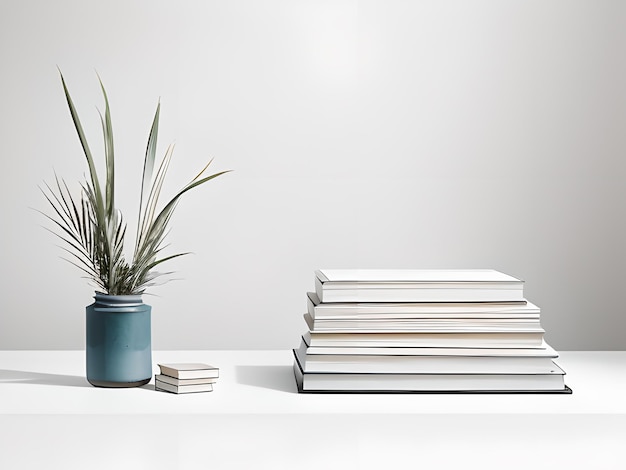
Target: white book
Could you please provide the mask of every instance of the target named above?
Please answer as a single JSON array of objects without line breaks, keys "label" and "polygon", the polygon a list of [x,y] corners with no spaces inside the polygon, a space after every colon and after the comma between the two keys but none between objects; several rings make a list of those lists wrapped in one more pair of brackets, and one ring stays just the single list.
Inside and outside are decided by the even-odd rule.
[{"label": "white book", "polygon": [[526,300],[510,302],[479,302],[463,303],[459,302],[449,303],[438,302],[434,303],[418,302],[408,303],[398,302],[376,303],[369,302],[355,303],[322,303],[315,292],[307,292],[307,310],[312,318],[321,320],[332,319],[399,319],[440,318],[540,318],[540,308]]},{"label": "white book", "polygon": [[507,357],[511,356],[526,357],[545,357],[554,358],[558,357],[558,353],[544,341],[540,346],[529,348],[521,348],[507,347],[503,348],[493,347],[488,348],[466,347],[352,347],[312,346],[308,345],[303,336],[301,344],[307,345],[307,355],[348,355],[383,356],[388,355],[393,356],[397,355],[406,356],[416,355],[417,356],[468,356],[485,357],[502,356]]},{"label": "white book", "polygon": [[216,377],[210,378],[186,379],[180,379],[161,374],[155,375],[155,380],[156,380],[178,386],[191,385],[198,385],[210,383],[216,383],[217,379]]},{"label": "white book", "polygon": [[331,373],[315,373],[303,372],[297,361],[294,361],[294,372],[299,391],[306,392],[551,392],[566,392],[567,389],[564,382],[564,372],[555,365],[555,373],[543,374],[353,374]]},{"label": "white book", "polygon": [[539,332],[485,333],[320,333],[308,331],[304,336],[307,343],[312,346],[337,347],[436,347],[449,348],[454,347],[461,348],[465,347],[474,348],[523,348],[542,347],[544,333]]},{"label": "white book", "polygon": [[203,363],[171,363],[169,364],[158,364],[161,374],[180,379],[212,378],[216,378],[219,377],[219,368]]},{"label": "white book", "polygon": [[333,302],[494,302],[523,301],[523,281],[495,270],[484,269],[462,270],[375,269],[322,269],[315,271],[316,293],[322,303]]},{"label": "white book", "polygon": [[211,383],[191,385],[182,385],[178,386],[157,380],[155,380],[155,390],[160,391],[164,391],[177,394],[195,393],[206,392],[211,392],[213,389],[213,384]]},{"label": "white book", "polygon": [[317,332],[355,332],[417,332],[421,333],[436,332],[504,332],[531,331],[544,332],[539,319],[417,319],[359,320],[354,319],[346,320],[321,320],[311,318],[310,313],[305,313],[304,318],[310,330]]},{"label": "white book", "polygon": [[307,349],[304,343],[300,348],[292,350],[304,372],[331,373],[365,373],[454,374],[540,374],[553,373],[556,369],[551,357],[532,356],[487,356],[447,355],[384,355],[380,356],[372,355],[331,355],[307,354]]}]

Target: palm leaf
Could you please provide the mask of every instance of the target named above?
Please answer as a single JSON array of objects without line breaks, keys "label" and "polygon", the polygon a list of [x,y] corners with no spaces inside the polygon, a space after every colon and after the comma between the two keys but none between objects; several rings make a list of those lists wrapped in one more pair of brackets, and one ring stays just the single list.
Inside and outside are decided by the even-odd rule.
[{"label": "palm leaf", "polygon": [[99,76],[98,78],[105,102],[105,114],[103,120],[101,115],[103,130],[105,155],[106,169],[106,213],[108,218],[111,218],[114,210],[114,186],[115,174],[114,151],[113,132],[112,128],[110,110],[108,98],[105,88]]},{"label": "palm leaf", "polygon": [[97,173],[90,149],[77,112],[72,100],[63,75],[59,69],[60,75],[65,95],[74,125],[78,135],[85,155],[87,160],[90,173],[91,181],[97,196],[97,199],[101,201],[102,199]]},{"label": "palm leaf", "polygon": [[160,111],[160,103],[159,101],[155,114],[149,135],[148,142],[145,154],[143,172],[141,183],[141,191],[139,209],[138,223],[136,241],[135,253],[137,253],[140,243],[141,234],[145,225],[144,216],[145,212],[144,207],[144,201],[146,201],[150,190],[149,186],[152,179],[152,175],[156,156],[156,152]]}]

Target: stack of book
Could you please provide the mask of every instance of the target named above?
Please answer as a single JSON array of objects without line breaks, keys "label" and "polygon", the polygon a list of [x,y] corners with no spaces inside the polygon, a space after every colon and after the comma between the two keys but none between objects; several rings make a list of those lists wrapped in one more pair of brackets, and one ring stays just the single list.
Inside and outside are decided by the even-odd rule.
[{"label": "stack of book", "polygon": [[315,271],[315,292],[307,293],[308,310],[304,317],[309,330],[303,335],[300,347],[294,350],[294,372],[299,391],[319,393],[415,392],[438,393],[572,393],[563,381],[565,373],[554,361],[559,354],[543,340],[545,332],[540,323],[540,308],[525,299],[521,280],[494,270],[324,270]]},{"label": "stack of book", "polygon": [[158,364],[161,373],[155,376],[155,390],[164,391],[179,394],[205,392],[211,392],[213,389],[213,385],[217,380],[219,376],[219,369],[210,365],[201,363],[174,363],[170,364]]}]

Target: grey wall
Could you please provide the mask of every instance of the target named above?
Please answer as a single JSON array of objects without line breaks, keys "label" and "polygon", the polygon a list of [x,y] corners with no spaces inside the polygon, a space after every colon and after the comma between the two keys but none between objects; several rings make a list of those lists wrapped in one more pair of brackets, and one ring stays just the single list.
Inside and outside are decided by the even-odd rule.
[{"label": "grey wall", "polygon": [[42,1],[0,2],[0,132],[3,161],[0,183],[2,215],[0,349],[81,349],[84,345],[84,306],[90,303],[93,290],[75,268],[60,259],[62,253],[42,217],[30,208],[48,209],[36,186],[53,179],[53,169],[74,185],[87,170],[64,100],[56,65],[62,68],[96,151],[101,155],[100,126],[95,108],[103,106],[94,69],[99,72],[110,96],[118,157],[118,199],[132,229],[134,224],[144,146],[158,97],[162,104],[160,155],[171,141],[177,144],[166,190],[170,193],[190,179],[209,157],[215,157],[214,169],[235,169],[182,201],[172,225],[171,250],[196,252],[169,264],[181,279],[152,290],[154,349],[289,348],[297,345],[304,326],[305,292],[313,289],[313,269],[324,267],[494,268],[525,279],[527,298],[541,307],[548,341],[557,349],[626,349],[623,268],[625,256],[626,3],[618,1],[199,1]]}]

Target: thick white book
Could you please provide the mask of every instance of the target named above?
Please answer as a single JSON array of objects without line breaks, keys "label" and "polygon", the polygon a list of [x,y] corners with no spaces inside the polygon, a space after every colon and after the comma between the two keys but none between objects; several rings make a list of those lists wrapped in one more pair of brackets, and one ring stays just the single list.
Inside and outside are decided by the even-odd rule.
[{"label": "thick white book", "polygon": [[434,303],[418,302],[408,303],[398,302],[376,303],[369,302],[353,303],[322,303],[315,292],[307,292],[307,311],[312,318],[321,320],[342,319],[382,319],[457,318],[540,318],[540,308],[526,300],[510,302],[473,302],[467,303],[457,302],[449,303],[438,302]]},{"label": "thick white book", "polygon": [[217,383],[217,377],[209,378],[187,379],[180,379],[161,374],[157,374],[159,375],[155,375],[155,380],[177,386],[194,385],[198,385],[210,383]]},{"label": "thick white book", "polygon": [[303,336],[309,346],[336,347],[429,347],[452,348],[538,348],[542,346],[544,333],[540,332],[509,332],[477,333],[321,333],[308,331]]},{"label": "thick white book", "polygon": [[195,393],[206,392],[211,392],[213,389],[213,384],[211,383],[191,385],[182,385],[178,386],[157,380],[155,380],[155,390],[160,391],[164,391],[177,394]]},{"label": "thick white book", "polygon": [[568,392],[563,379],[565,374],[556,364],[554,373],[540,374],[367,374],[318,373],[303,372],[296,359],[294,365],[294,372],[298,390],[302,392],[450,392],[557,392]]},{"label": "thick white book", "polygon": [[316,293],[321,303],[334,302],[499,302],[523,301],[523,281],[498,271],[487,269],[442,270],[392,269],[320,269],[315,272],[315,281]]},{"label": "thick white book", "polygon": [[330,355],[308,354],[306,345],[302,344],[300,348],[292,350],[304,372],[331,373],[372,373],[469,374],[541,374],[552,373],[556,370],[551,356],[474,356],[449,354],[445,355],[354,355]]},{"label": "thick white book", "polygon": [[214,378],[219,377],[219,369],[211,365],[200,363],[170,363],[168,364],[158,364],[161,374],[180,379]]},{"label": "thick white book", "polygon": [[371,332],[413,332],[420,333],[443,332],[506,332],[529,331],[544,332],[539,319],[391,319],[385,320],[375,319],[359,320],[355,319],[345,320],[338,320],[334,319],[328,320],[312,319],[309,313],[305,313],[304,318],[310,330],[316,332],[344,332],[348,333]]}]

